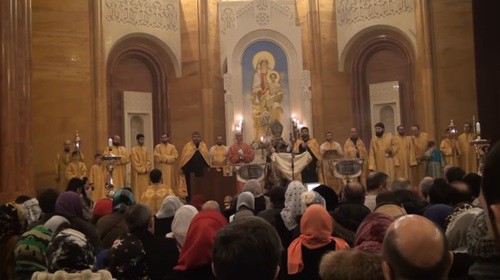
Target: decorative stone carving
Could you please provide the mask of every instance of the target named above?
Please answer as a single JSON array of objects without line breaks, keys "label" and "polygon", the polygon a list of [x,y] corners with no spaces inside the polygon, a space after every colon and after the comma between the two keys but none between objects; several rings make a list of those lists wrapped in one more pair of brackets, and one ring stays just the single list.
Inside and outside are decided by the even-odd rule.
[{"label": "decorative stone carving", "polygon": [[143,92],[125,91],[123,95],[124,105],[124,109],[125,111],[134,112],[146,112],[151,113],[152,111],[152,100],[151,93]]},{"label": "decorative stone carving", "polygon": [[227,31],[228,30],[236,28],[236,13],[234,9],[230,8],[225,8],[222,12],[220,17],[221,27],[220,25],[221,31],[222,33],[226,33]]},{"label": "decorative stone carving", "polygon": [[304,89],[308,89],[311,85],[311,81],[310,72],[309,70],[303,70],[301,74],[302,86]]},{"label": "decorative stone carving", "polygon": [[165,29],[171,31],[177,31],[179,27],[179,23],[178,12],[175,6],[172,4],[156,0],[106,0],[105,10],[106,14],[105,18],[109,22],[115,22],[125,24],[130,24],[136,26],[143,26],[152,28]]},{"label": "decorative stone carving", "polygon": [[414,10],[414,0],[342,0],[337,2],[337,18],[339,26],[353,24],[358,22],[390,16],[405,13],[412,13]]},{"label": "decorative stone carving", "polygon": [[228,92],[232,91],[233,87],[232,82],[232,75],[229,73],[225,73],[223,76],[224,89],[227,93]]},{"label": "decorative stone carving", "polygon": [[371,100],[377,103],[387,103],[399,101],[399,84],[396,80],[392,82],[387,82],[372,84],[369,85],[370,93],[370,100]]}]

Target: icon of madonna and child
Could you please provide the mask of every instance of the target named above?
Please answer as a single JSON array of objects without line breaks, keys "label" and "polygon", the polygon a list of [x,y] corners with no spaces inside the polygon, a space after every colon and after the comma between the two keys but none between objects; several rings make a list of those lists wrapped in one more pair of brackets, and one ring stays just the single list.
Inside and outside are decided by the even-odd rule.
[{"label": "icon of madonna and child", "polygon": [[275,60],[272,54],[266,51],[260,51],[253,58],[253,66],[255,70],[253,76],[251,92],[247,96],[251,105],[251,116],[253,121],[254,135],[253,142],[259,142],[261,139],[273,136],[281,136],[283,128],[282,122],[283,108],[282,104],[286,89],[283,84],[285,78],[285,74],[274,71]]}]

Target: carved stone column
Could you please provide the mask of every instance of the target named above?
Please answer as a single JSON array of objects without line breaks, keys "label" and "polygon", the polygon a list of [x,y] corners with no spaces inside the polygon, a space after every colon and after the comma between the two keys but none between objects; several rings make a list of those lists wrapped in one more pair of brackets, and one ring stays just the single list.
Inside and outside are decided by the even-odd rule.
[{"label": "carved stone column", "polygon": [[30,125],[31,113],[30,106],[31,58],[30,54],[31,42],[31,0],[1,0],[0,5],[2,66],[0,75],[1,83],[0,111],[2,120],[0,124],[1,135],[0,142],[0,156],[1,160],[0,175],[0,203],[14,199],[18,194],[25,194],[34,195],[31,162],[32,157]]}]

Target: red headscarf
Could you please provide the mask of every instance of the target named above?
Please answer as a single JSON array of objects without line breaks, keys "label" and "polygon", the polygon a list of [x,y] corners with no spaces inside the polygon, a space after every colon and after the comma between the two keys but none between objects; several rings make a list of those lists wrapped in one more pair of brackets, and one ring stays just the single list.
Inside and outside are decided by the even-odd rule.
[{"label": "red headscarf", "polygon": [[386,232],[390,224],[394,221],[393,217],[387,214],[383,213],[371,213],[363,220],[358,229],[355,235],[355,247],[360,250],[367,252],[381,254],[382,248],[382,243]]},{"label": "red headscarf", "polygon": [[296,274],[303,270],[302,251],[302,245],[309,249],[316,249],[335,241],[336,245],[336,250],[341,249],[348,249],[349,247],[345,240],[331,236],[333,229],[333,220],[332,218],[325,208],[320,205],[315,204],[308,207],[302,217],[300,224],[301,235],[292,242],[288,249],[288,274]]},{"label": "red headscarf", "polygon": [[227,222],[224,216],[220,212],[212,210],[204,210],[195,215],[191,223],[187,232],[185,242],[180,254],[178,264],[173,270],[178,270],[183,271],[199,267],[208,264],[212,263],[212,256],[213,246],[216,235],[221,228],[225,226]]}]

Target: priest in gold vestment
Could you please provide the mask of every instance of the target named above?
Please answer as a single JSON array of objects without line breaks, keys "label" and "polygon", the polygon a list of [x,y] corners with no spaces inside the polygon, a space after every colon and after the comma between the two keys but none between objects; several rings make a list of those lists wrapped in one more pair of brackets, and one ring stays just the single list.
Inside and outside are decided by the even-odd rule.
[{"label": "priest in gold vestment", "polygon": [[412,136],[411,136],[414,154],[417,165],[410,168],[410,173],[412,186],[415,186],[419,184],[421,180],[425,177],[425,173],[427,166],[426,162],[424,159],[424,154],[428,148],[429,138],[428,134],[420,131],[420,127],[417,125],[412,125],[411,130]]},{"label": "priest in gold vestment", "polygon": [[72,161],[68,164],[66,168],[65,175],[66,179],[68,182],[73,178],[84,179],[82,178],[87,177],[87,169],[86,165],[82,162],[80,160],[78,155],[78,151],[74,151],[71,153],[72,159]]},{"label": "priest in gold vestment", "polygon": [[342,158],[344,155],[341,145],[337,142],[333,140],[333,133],[330,131],[325,134],[326,141],[320,145],[320,150],[323,161],[322,162],[322,166],[324,177],[325,186],[326,185],[334,189],[334,190],[339,196],[341,184],[340,179],[335,177],[333,173],[333,165],[329,165],[333,162],[331,160]]},{"label": "priest in gold vestment", "polygon": [[102,155],[98,153],[95,156],[95,162],[92,166],[89,171],[88,182],[90,186],[95,187],[92,193],[92,197],[95,202],[107,196],[106,185],[109,180],[109,173],[105,165],[102,164],[101,159]]},{"label": "priest in gold vestment", "polygon": [[169,134],[165,133],[161,135],[161,143],[155,146],[154,153],[155,168],[160,170],[162,173],[162,179],[163,183],[172,189],[177,186],[177,179],[174,175],[175,167],[175,162],[179,156],[175,146],[169,143]]},{"label": "priest in gold vestment", "polygon": [[477,155],[474,147],[470,145],[470,141],[475,139],[475,135],[471,130],[471,123],[464,123],[464,133],[458,136],[457,144],[459,152],[461,156],[461,167],[467,174],[473,172],[477,173]]},{"label": "priest in gold vestment", "polygon": [[[66,140],[63,144],[63,151],[56,154],[56,158],[54,166],[55,176],[55,180],[57,183],[59,192],[64,192],[67,187],[68,181],[66,178],[66,171],[68,164],[72,161],[71,150],[71,140]],[[83,161],[84,157],[80,150],[80,160]]]},{"label": "priest in gold vestment", "polygon": [[212,166],[217,167],[222,167],[226,165],[227,165],[228,150],[227,146],[223,145],[223,137],[220,135],[216,137],[216,145],[212,146],[209,151],[212,164]]},{"label": "priest in gold vestment", "polygon": [[161,207],[163,200],[168,196],[174,195],[174,193],[170,187],[162,183],[162,172],[158,169],[153,169],[149,174],[149,178],[152,184],[148,186],[146,190],[142,193],[141,197],[140,202],[149,206],[153,213],[156,213]]},{"label": "priest in gold vestment", "polygon": [[185,144],[182,150],[179,162],[180,174],[179,178],[179,182],[177,191],[177,195],[181,197],[185,197],[187,202],[189,202],[191,197],[191,187],[190,174],[193,173],[197,176],[203,176],[203,169],[210,166],[210,155],[206,144],[202,141],[200,132],[196,131],[192,133],[192,140]]},{"label": "priest in gold vestment", "polygon": [[392,149],[392,141],[393,137],[391,133],[385,133],[385,125],[380,122],[375,125],[375,137],[371,139],[369,155],[369,160],[368,167],[370,171],[378,171],[386,173],[392,181],[395,177],[394,172],[394,164],[393,159],[394,153]]},{"label": "priest in gold vestment", "polygon": [[149,184],[149,173],[152,167],[150,154],[144,146],[144,134],[137,134],[136,139],[138,144],[132,148],[131,155],[132,170],[131,171],[131,185],[134,192],[139,197],[145,192]]},{"label": "priest in gold vestment", "polygon": [[366,186],[366,177],[368,169],[368,152],[364,143],[358,136],[357,128],[351,128],[350,133],[351,131],[351,136],[346,141],[344,145],[344,158],[356,158],[362,160],[363,162],[362,172],[360,176],[360,180],[363,185]]},{"label": "priest in gold vestment", "polygon": [[309,152],[313,160],[302,170],[301,174],[298,174],[297,179],[305,183],[317,182],[324,183],[324,179],[323,172],[321,164],[317,164],[322,162],[322,157],[319,145],[317,141],[309,135],[309,129],[306,127],[302,127],[300,131],[300,137],[295,142],[293,148],[293,153],[300,153]]},{"label": "priest in gold vestment", "polygon": [[397,127],[398,135],[394,136],[392,145],[394,155],[393,159],[394,161],[394,168],[395,178],[404,178],[410,181],[410,167],[416,166],[417,164],[415,157],[412,140],[410,137],[405,135],[405,131],[404,126],[401,125]]},{"label": "priest in gold vestment", "polygon": [[121,137],[118,135],[114,135],[112,141],[113,146],[108,147],[104,150],[103,155],[109,155],[111,154],[122,157],[117,163],[115,163],[112,175],[113,182],[113,186],[115,190],[122,187],[126,186],[126,164],[130,164],[130,155],[124,146],[121,146]]},{"label": "priest in gold vestment", "polygon": [[446,138],[442,141],[440,145],[440,149],[443,155],[445,162],[446,166],[454,166],[458,167],[459,165],[459,160],[460,156],[458,148],[457,141],[454,137],[454,136],[450,131],[449,129],[446,129],[445,134],[446,132]]}]

